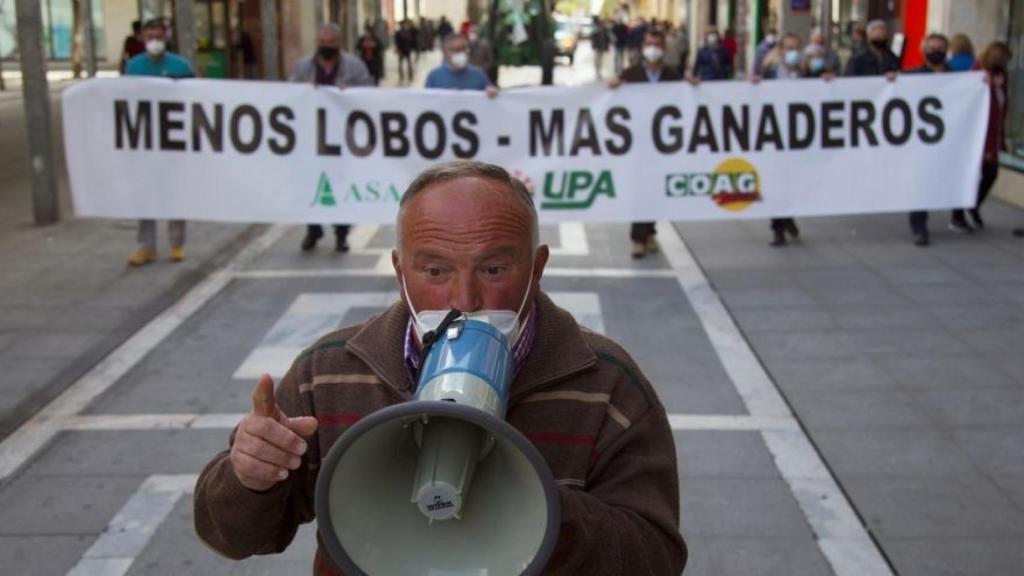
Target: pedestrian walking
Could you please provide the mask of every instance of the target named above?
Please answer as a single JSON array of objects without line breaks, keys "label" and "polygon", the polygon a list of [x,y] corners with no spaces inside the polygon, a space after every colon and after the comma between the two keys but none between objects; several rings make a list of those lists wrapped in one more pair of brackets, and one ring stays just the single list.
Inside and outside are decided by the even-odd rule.
[{"label": "pedestrian walking", "polygon": [[595,15],[592,19],[592,31],[590,41],[594,56],[595,77],[599,81],[603,79],[604,58],[608,51],[611,43],[608,32],[602,20],[599,16]]},{"label": "pedestrian walking", "polygon": [[[624,83],[663,82],[681,81],[683,77],[678,70],[663,65],[666,46],[666,39],[664,33],[650,28],[645,35],[642,45],[642,51],[643,63],[629,67],[609,83],[610,88],[616,89]],[[635,222],[631,224],[630,237],[632,244],[631,254],[634,259],[643,258],[646,254],[655,253],[660,249],[656,239],[656,231],[655,222]]]},{"label": "pedestrian walking", "polygon": [[416,36],[410,21],[407,19],[401,22],[399,30],[396,31],[394,41],[399,60],[399,80],[401,84],[412,82],[414,74],[412,55],[416,48]]},{"label": "pedestrian walking", "polygon": [[132,21],[132,33],[124,38],[122,51],[119,66],[119,71],[123,76],[125,73],[125,68],[129,60],[145,51],[145,43],[142,37],[142,23],[138,20]]},{"label": "pedestrian walking", "polygon": [[[313,84],[319,86],[334,86],[340,89],[361,86],[374,86],[374,80],[366,66],[360,58],[341,50],[341,30],[335,23],[325,23],[319,27],[317,35],[317,47],[315,52],[300,59],[294,66],[289,80],[293,82]],[[313,250],[324,233],[320,224],[308,224],[307,232],[301,244],[301,250],[305,252]],[[336,243],[334,248],[338,252],[349,252],[347,238],[351,227],[347,225],[334,225]]]},{"label": "pedestrian walking", "polygon": [[384,53],[375,34],[372,24],[367,23],[364,29],[364,32],[357,41],[357,50],[368,71],[374,80],[374,84],[378,85],[383,76],[384,60]]},{"label": "pedestrian walking", "polygon": [[[124,76],[152,76],[176,79],[192,78],[196,75],[188,60],[168,50],[165,41],[166,31],[162,21],[153,19],[147,22],[142,31],[145,51],[131,58],[125,66]],[[156,221],[151,219],[139,220],[137,233],[138,247],[128,258],[128,265],[135,267],[146,265],[154,261],[156,256],[156,242],[157,238]],[[179,262],[185,259],[186,224],[185,220],[172,220],[167,223],[170,240],[170,261]]]},{"label": "pedestrian walking", "polygon": [[613,65],[616,76],[621,74],[625,66],[625,56],[629,40],[629,26],[626,24],[625,15],[620,13],[617,18],[615,23],[612,28],[612,34],[614,41],[614,46],[615,52]]}]

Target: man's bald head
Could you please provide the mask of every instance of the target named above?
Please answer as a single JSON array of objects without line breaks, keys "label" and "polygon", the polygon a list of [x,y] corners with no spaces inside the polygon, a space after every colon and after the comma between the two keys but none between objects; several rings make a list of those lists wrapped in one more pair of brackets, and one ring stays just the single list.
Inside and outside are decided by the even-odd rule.
[{"label": "man's bald head", "polygon": [[397,249],[401,252],[407,209],[414,199],[422,193],[439,188],[441,184],[467,179],[479,182],[481,186],[475,187],[482,194],[492,193],[506,194],[511,200],[515,200],[505,207],[514,211],[508,214],[511,220],[525,219],[529,224],[529,231],[532,247],[536,248],[539,243],[539,226],[538,215],[531,194],[519,180],[513,177],[503,168],[497,165],[474,161],[459,160],[438,164],[420,173],[409,186],[402,197],[396,223],[397,239]]}]

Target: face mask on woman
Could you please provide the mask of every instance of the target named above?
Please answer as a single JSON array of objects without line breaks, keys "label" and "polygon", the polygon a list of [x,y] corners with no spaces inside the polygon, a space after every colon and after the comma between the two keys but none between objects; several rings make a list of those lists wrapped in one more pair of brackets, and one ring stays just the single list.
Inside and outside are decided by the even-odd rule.
[{"label": "face mask on woman", "polygon": [[785,52],[784,57],[784,61],[787,67],[792,68],[796,67],[799,63],[800,58],[800,54],[799,50],[794,49],[790,49]]}]

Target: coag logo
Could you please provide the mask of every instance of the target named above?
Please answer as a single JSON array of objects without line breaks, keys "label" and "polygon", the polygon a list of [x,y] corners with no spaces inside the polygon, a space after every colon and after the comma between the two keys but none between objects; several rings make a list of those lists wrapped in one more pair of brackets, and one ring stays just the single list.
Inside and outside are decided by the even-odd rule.
[{"label": "coag logo", "polygon": [[[340,193],[340,202],[345,203],[384,203],[388,202],[399,203],[402,193],[394,183],[386,183],[375,180],[371,180],[363,182],[351,182]],[[331,182],[325,172],[321,173],[311,206],[335,207],[339,200],[335,193]]]},{"label": "coag logo", "polygon": [[610,198],[615,198],[615,188],[610,171],[602,171],[596,174],[588,171],[572,171],[560,173],[550,172],[546,173],[544,181],[542,209],[587,209],[595,202],[598,196],[604,195]]},{"label": "coag logo", "polygon": [[720,163],[712,173],[684,173],[670,174],[666,176],[666,195],[674,198],[709,197],[721,208],[732,211],[741,211],[762,200],[760,178],[754,166],[742,158],[732,158]]}]

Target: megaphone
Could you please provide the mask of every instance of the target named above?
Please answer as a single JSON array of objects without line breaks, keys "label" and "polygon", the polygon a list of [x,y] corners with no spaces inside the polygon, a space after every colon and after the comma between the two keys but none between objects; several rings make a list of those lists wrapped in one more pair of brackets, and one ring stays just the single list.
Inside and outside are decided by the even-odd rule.
[{"label": "megaphone", "polygon": [[424,336],[423,364],[414,400],[379,410],[360,420],[342,435],[322,462],[314,495],[319,535],[328,554],[348,576],[504,576],[540,574],[552,553],[559,531],[560,511],[557,491],[547,463],[528,439],[504,420],[511,378],[511,351],[506,337],[490,323],[452,311],[437,330]]}]

